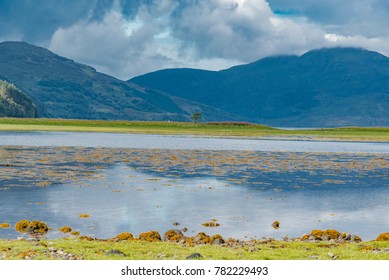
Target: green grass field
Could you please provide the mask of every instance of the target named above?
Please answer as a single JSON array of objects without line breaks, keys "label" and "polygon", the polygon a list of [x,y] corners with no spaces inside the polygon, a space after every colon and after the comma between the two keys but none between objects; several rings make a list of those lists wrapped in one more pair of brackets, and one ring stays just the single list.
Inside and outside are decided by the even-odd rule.
[{"label": "green grass field", "polygon": [[[200,253],[203,260],[329,260],[333,259],[342,260],[389,260],[389,241],[373,241],[357,243],[338,243],[334,244],[327,242],[314,243],[274,241],[268,243],[252,242],[241,247],[234,248],[217,245],[197,245],[193,247],[186,247],[179,244],[164,242],[124,241],[119,242],[107,241],[85,241],[78,238],[61,239],[36,241],[0,240],[0,259],[12,260],[33,259],[41,260],[60,259],[70,253],[75,259],[94,260],[184,260],[193,253]],[[118,250],[125,255],[111,254],[110,250]],[[54,255],[52,251],[62,252]]]},{"label": "green grass field", "polygon": [[128,133],[153,134],[170,135],[194,135],[228,137],[247,137],[293,139],[335,140],[350,141],[372,141],[389,142],[389,128],[362,128],[356,127],[301,130],[287,130],[277,129],[267,126],[243,123],[200,123],[196,125],[192,123],[178,122],[149,122],[127,121],[78,120],[50,119],[26,119],[0,118],[0,131],[57,131],[88,132],[105,132]]}]

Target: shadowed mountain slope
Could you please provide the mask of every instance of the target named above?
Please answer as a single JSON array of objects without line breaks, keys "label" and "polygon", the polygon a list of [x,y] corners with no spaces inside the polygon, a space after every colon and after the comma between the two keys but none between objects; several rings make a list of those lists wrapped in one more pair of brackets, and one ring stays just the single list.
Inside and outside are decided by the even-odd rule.
[{"label": "shadowed mountain slope", "polygon": [[214,106],[233,114],[240,115],[252,121],[274,126],[285,127],[377,126],[389,126],[389,58],[378,53],[356,48],[329,48],[310,51],[301,56],[281,56],[265,58],[250,64],[237,66],[221,71],[208,71],[192,69],[173,69],[163,70],[136,77],[129,81],[163,91],[173,96],[177,96]]},{"label": "shadowed mountain slope", "polygon": [[0,46],[0,75],[20,88],[33,100],[37,107],[39,117],[85,119],[98,119],[149,120],[190,121],[191,114],[196,111],[202,112],[203,120],[222,120],[234,118],[229,114],[217,109],[178,97],[172,97],[160,91],[144,88],[133,83],[126,82],[98,72],[92,67],[77,63],[72,60],[59,56],[43,48],[34,46],[23,42],[2,42]]}]

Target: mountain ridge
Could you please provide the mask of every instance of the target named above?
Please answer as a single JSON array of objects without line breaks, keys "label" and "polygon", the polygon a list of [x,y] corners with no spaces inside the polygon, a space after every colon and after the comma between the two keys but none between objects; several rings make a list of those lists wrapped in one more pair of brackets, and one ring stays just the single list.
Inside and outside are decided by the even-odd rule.
[{"label": "mountain ridge", "polygon": [[24,42],[2,42],[0,46],[0,75],[23,90],[33,101],[37,107],[39,117],[55,118],[133,120],[155,120],[190,121],[191,114],[195,111],[201,112],[205,120],[222,120],[235,117],[233,115],[216,108],[178,97],[172,97],[160,91],[146,88],[129,82],[123,81],[97,71],[91,67],[58,55],[44,48],[35,46]]},{"label": "mountain ridge", "polygon": [[279,127],[324,127],[347,126],[389,126],[389,113],[386,109],[389,105],[389,58],[379,53],[357,48],[342,48],[338,47],[312,50],[300,56],[289,55],[268,57],[248,64],[235,66],[224,70],[209,72],[195,69],[185,70],[198,78],[198,80],[189,80],[184,87],[172,82],[174,76],[183,76],[182,79],[188,79],[181,69],[162,70],[136,77],[130,80],[146,87],[150,86],[165,92],[173,96],[180,96],[213,106],[218,105],[222,110],[245,117],[251,121]]}]

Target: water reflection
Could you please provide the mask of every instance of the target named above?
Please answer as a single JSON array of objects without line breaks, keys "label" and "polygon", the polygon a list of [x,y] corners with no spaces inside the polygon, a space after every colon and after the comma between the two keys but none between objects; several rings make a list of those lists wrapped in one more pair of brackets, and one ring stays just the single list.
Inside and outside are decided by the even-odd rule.
[{"label": "water reflection", "polygon": [[[47,188],[11,188],[1,193],[0,199],[1,211],[0,222],[8,222],[12,224],[21,219],[41,219],[54,229],[49,233],[49,237],[61,236],[57,229],[67,224],[82,234],[103,238],[112,237],[123,231],[129,231],[136,235],[142,232],[154,229],[162,233],[174,227],[173,222],[180,222],[178,228],[187,227],[187,236],[202,231],[211,234],[219,233],[226,237],[245,238],[259,238],[263,236],[279,238],[284,236],[297,237],[315,228],[323,229],[332,228],[360,235],[365,240],[374,238],[389,227],[389,218],[386,214],[389,210],[389,188],[382,184],[382,177],[362,178],[350,176],[346,185],[328,184],[325,188],[313,185],[312,182],[324,180],[319,171],[315,176],[293,173],[283,175],[285,180],[273,181],[271,174],[253,174],[256,180],[270,183],[265,187],[259,188],[249,184],[241,185],[215,177],[173,177],[160,174],[141,172],[127,165],[119,164],[102,171],[102,179],[97,181],[89,180],[64,184],[55,184]],[[19,235],[12,229],[0,229],[0,237],[13,238]],[[222,226],[214,228],[205,228],[201,224],[215,218]],[[296,176],[300,176],[302,188],[296,188],[279,182],[295,181]],[[281,229],[275,230],[271,225],[274,220],[281,221]],[[79,219],[81,212],[91,215],[89,219]],[[302,184],[309,179],[309,184]]]}]

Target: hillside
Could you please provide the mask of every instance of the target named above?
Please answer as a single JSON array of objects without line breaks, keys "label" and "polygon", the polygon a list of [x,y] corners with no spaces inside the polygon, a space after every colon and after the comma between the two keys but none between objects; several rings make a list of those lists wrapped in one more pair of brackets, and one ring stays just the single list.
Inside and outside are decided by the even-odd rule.
[{"label": "hillside", "polygon": [[323,127],[346,126],[389,126],[389,68],[389,58],[377,53],[361,49],[349,48],[335,48],[310,51],[301,56],[282,56],[265,58],[250,64],[237,66],[221,71],[208,71],[193,69],[171,69],[158,71],[130,79],[131,82],[163,91],[173,96],[177,96],[214,106],[231,113],[243,116],[252,121],[274,126],[285,127]]},{"label": "hillside", "polygon": [[159,91],[143,88],[135,84],[119,80],[110,76],[100,73],[91,67],[77,63],[72,60],[59,56],[43,48],[20,42],[2,42],[0,46],[0,75],[22,89],[36,104],[39,117],[83,119],[98,119],[149,120],[190,121],[191,114],[196,111],[201,111],[204,120],[216,120],[235,119],[232,115],[217,109],[178,97],[172,97]]},{"label": "hillside", "polygon": [[15,86],[1,79],[0,76],[0,117],[7,117],[28,118],[32,118],[36,117],[37,112],[36,111],[36,107],[28,97],[28,96]]}]

